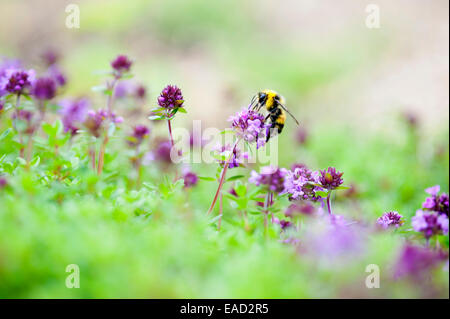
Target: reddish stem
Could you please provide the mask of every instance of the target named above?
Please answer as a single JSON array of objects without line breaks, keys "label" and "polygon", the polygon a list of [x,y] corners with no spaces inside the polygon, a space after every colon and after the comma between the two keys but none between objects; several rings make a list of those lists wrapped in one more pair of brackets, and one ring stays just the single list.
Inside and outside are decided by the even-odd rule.
[{"label": "reddish stem", "polygon": [[219,204],[219,216],[218,225],[218,229],[219,231],[221,227],[221,223],[223,214],[223,194],[221,191],[220,195]]},{"label": "reddish stem", "polygon": [[213,210],[218,198],[218,196],[221,190],[224,183],[226,173],[229,166],[229,164],[233,156],[235,148],[236,148],[238,143],[240,140],[239,138],[235,143],[231,151],[230,155],[224,165],[219,182],[218,188],[212,202],[210,207],[207,213],[208,216],[212,211]]},{"label": "reddish stem", "polygon": [[97,175],[101,175],[103,169],[104,163],[104,157],[106,149],[106,146],[108,142],[109,138],[107,134],[106,134],[100,149],[98,161]]}]

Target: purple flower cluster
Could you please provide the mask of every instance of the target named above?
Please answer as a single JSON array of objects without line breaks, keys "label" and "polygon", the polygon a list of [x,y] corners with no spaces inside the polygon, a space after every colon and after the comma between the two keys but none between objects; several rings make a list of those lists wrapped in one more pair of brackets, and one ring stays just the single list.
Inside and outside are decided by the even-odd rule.
[{"label": "purple flower cluster", "polygon": [[87,117],[84,123],[85,126],[92,135],[98,138],[101,134],[104,121],[109,117],[113,123],[117,124],[123,122],[123,118],[118,116],[114,113],[109,114],[108,110],[101,109],[97,111],[91,110],[87,112]]},{"label": "purple flower cluster", "polygon": [[399,257],[395,266],[395,272],[394,276],[398,278],[406,276],[411,276],[416,279],[420,279],[423,275],[433,268],[439,263],[443,260],[443,256],[431,250],[421,247],[414,246],[408,243],[403,249]]},{"label": "purple flower cluster", "polygon": [[87,116],[90,103],[88,99],[84,98],[79,98],[81,99],[73,100],[67,99],[63,100],[59,103],[61,107],[60,111],[62,122],[64,126],[64,132],[71,132],[72,136],[76,134],[78,130],[80,125],[84,122]]},{"label": "purple flower cluster", "polygon": [[195,186],[198,182],[198,177],[194,172],[188,171],[186,172],[185,172],[183,176],[184,182],[184,186],[185,188],[189,188]]},{"label": "purple flower cluster", "polygon": [[300,214],[307,215],[312,215],[315,211],[315,207],[309,203],[305,202],[306,203],[299,204],[293,203],[290,205],[288,207],[285,211],[284,215],[291,218],[296,216]]},{"label": "purple flower cluster", "polygon": [[59,61],[60,57],[59,53],[56,51],[51,49],[47,49],[42,55],[42,59],[44,63],[47,67],[53,66],[54,65]]},{"label": "purple flower cluster", "polygon": [[31,92],[37,100],[50,100],[55,97],[57,88],[56,82],[52,78],[48,77],[41,77],[36,80],[31,90]]},{"label": "purple flower cluster", "polygon": [[404,222],[402,219],[403,216],[399,214],[395,211],[390,211],[392,212],[387,212],[377,219],[377,224],[384,229],[391,227],[397,228],[403,224]]},{"label": "purple flower cluster", "polygon": [[25,134],[29,135],[33,134],[33,133],[35,129],[35,125],[33,123],[33,116],[34,116],[33,112],[26,110],[20,109],[17,113],[13,113],[12,118],[13,119],[17,119],[25,122],[27,124],[26,125],[23,131]]},{"label": "purple flower cluster", "polygon": [[[248,152],[243,152],[236,146],[233,151],[231,159],[228,168],[234,168],[242,166],[249,157],[249,156]],[[228,144],[227,145],[217,146],[214,150],[217,154],[218,156],[222,157],[226,157],[226,159],[225,160],[219,159],[217,160],[222,168],[225,164],[226,160],[230,154],[231,150],[232,152],[232,146]]]},{"label": "purple flower cluster", "polygon": [[256,171],[251,171],[251,177],[249,178],[249,182],[254,184],[258,186],[263,185],[269,189],[267,190],[277,193],[281,193],[285,191],[284,182],[287,171],[286,169],[273,166],[265,166],[260,169],[259,175]]},{"label": "purple flower cluster", "polygon": [[431,195],[430,197],[426,198],[426,201],[422,204],[423,209],[437,212],[437,213],[446,215],[448,218],[449,214],[449,197],[447,193],[438,194],[440,190],[440,186],[436,185],[425,190],[427,193]]},{"label": "purple flower cluster", "polygon": [[170,110],[176,109],[180,107],[183,107],[183,102],[184,102],[182,93],[180,89],[176,86],[174,85],[169,85],[164,88],[160,94],[160,95],[157,100],[160,107]]},{"label": "purple flower cluster", "polygon": [[133,132],[131,136],[129,136],[128,141],[127,141],[130,146],[136,146],[141,144],[144,138],[145,138],[150,134],[150,130],[144,125],[138,125],[133,128]]},{"label": "purple flower cluster", "polygon": [[319,181],[321,185],[325,188],[329,190],[332,190],[338,187],[343,183],[343,179],[341,178],[343,174],[343,172],[339,172],[333,167],[328,167],[328,169],[326,170],[321,170],[320,172]]},{"label": "purple flower cluster", "polygon": [[416,214],[412,219],[412,225],[415,231],[423,233],[426,239],[430,238],[434,235],[444,234],[444,235],[448,233],[449,221],[448,217],[443,214],[439,214],[436,212],[428,212],[420,210],[416,210]]},{"label": "purple flower cluster", "polygon": [[1,189],[7,186],[7,184],[8,184],[6,179],[2,177],[0,177],[0,189]]},{"label": "purple flower cluster", "polygon": [[261,147],[265,144],[266,128],[268,127],[264,122],[264,116],[261,114],[249,109],[245,108],[239,112],[235,115],[230,117],[229,120],[232,123],[231,126],[239,137],[243,139],[248,142],[256,142],[257,148]]},{"label": "purple flower cluster", "polygon": [[25,71],[23,70],[11,68],[4,71],[3,77],[0,77],[0,95],[3,95],[9,93],[18,95],[27,93],[31,88],[35,80],[35,74],[34,70]]},{"label": "purple flower cluster", "polygon": [[319,177],[317,172],[313,172],[306,167],[306,166],[302,164],[300,165],[296,165],[293,170],[287,171],[284,184],[286,192],[288,193],[291,200],[318,200],[319,198],[315,195],[315,191],[321,190],[321,188],[312,184],[313,183],[319,183]]},{"label": "purple flower cluster", "polygon": [[132,61],[126,56],[124,55],[120,55],[116,57],[111,63],[112,68],[117,72],[116,76],[120,77],[123,73],[131,71],[130,70],[132,65]]}]

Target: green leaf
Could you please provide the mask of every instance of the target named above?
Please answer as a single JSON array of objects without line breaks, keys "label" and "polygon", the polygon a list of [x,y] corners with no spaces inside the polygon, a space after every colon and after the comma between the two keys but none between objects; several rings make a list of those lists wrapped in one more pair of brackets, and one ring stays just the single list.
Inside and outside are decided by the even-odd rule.
[{"label": "green leaf", "polygon": [[39,165],[40,161],[40,158],[37,154],[37,157],[36,155],[30,163],[31,166],[33,167],[37,167]]},{"label": "green leaf", "polygon": [[13,129],[9,128],[3,132],[0,136],[0,141],[7,137],[12,130]]},{"label": "green leaf", "polygon": [[335,188],[337,190],[344,190],[352,188],[349,186],[342,185]]},{"label": "green leaf", "polygon": [[242,175],[236,175],[234,176],[233,176],[229,178],[226,180],[227,182],[240,179],[246,176]]},{"label": "green leaf", "polygon": [[186,114],[187,112],[185,108],[183,107],[179,107],[178,110],[178,112]]},{"label": "green leaf", "polygon": [[153,116],[149,116],[148,119],[151,120],[165,120],[165,117],[161,115],[151,115]]},{"label": "green leaf", "polygon": [[323,198],[327,197],[328,196],[328,192],[324,191],[315,191],[315,194]]}]

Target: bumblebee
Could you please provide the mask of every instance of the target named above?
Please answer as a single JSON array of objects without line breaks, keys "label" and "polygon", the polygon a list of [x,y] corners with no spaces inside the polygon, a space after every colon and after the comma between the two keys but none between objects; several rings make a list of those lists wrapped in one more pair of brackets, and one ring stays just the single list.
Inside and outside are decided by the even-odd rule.
[{"label": "bumblebee", "polygon": [[299,122],[297,120],[289,111],[284,105],[285,101],[283,97],[276,92],[271,90],[263,90],[255,95],[252,99],[250,106],[250,108],[259,112],[262,107],[265,107],[269,113],[265,118],[265,122],[270,119],[271,126],[267,134],[266,141],[267,143],[271,136],[271,131],[276,128],[279,134],[281,133],[284,127],[286,119],[286,113],[288,113],[295,121],[299,126]]}]

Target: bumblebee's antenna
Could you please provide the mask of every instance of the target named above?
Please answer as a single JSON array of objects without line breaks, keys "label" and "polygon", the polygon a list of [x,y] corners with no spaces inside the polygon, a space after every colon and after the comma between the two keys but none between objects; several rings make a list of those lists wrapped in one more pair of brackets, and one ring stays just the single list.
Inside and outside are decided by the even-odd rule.
[{"label": "bumblebee's antenna", "polygon": [[254,103],[255,103],[257,98],[257,94],[256,94],[252,97],[251,102],[249,106],[249,110],[250,108],[254,109],[255,107]]}]

